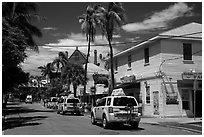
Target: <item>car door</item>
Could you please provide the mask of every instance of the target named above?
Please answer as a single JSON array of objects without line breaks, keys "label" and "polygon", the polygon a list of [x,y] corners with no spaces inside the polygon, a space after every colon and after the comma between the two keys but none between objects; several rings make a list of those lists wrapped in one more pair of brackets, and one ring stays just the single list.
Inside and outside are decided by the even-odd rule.
[{"label": "car door", "polygon": [[106,98],[102,98],[100,101],[99,106],[98,105],[96,112],[97,110],[97,119],[100,119],[101,121],[102,117],[103,111],[105,107],[106,102]]}]

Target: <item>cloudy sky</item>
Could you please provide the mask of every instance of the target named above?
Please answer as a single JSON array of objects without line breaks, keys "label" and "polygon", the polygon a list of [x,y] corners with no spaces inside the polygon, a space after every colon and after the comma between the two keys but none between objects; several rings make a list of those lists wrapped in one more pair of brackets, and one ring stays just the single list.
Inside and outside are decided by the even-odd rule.
[{"label": "cloudy sky", "polygon": [[[27,72],[30,72],[31,75],[40,75],[40,71],[36,68],[42,65],[46,65],[48,62],[52,62],[57,56],[59,51],[68,51],[69,55],[71,55],[78,45],[80,51],[86,53],[87,49],[87,43],[86,38],[81,32],[81,26],[78,20],[78,16],[79,16],[86,12],[86,7],[89,5],[94,5],[94,2],[38,2],[39,10],[39,14],[47,19],[45,21],[37,22],[33,24],[42,30],[43,36],[42,38],[35,38],[39,46],[39,54],[28,50],[28,57],[22,65],[23,69]],[[163,2],[123,2],[123,6],[127,17],[127,22],[121,28],[116,30],[113,37],[114,49],[114,53],[116,53],[135,45],[137,43],[155,36],[163,32],[173,28],[178,27],[185,24],[193,22],[202,23],[202,2],[172,2],[170,3],[165,1]],[[91,51],[91,57],[93,54],[93,50],[97,48],[98,54],[102,53],[105,57],[109,51],[108,43],[106,39],[102,37],[98,29],[95,40],[92,44]],[[106,8],[108,3],[99,3],[105,6]],[[124,44],[116,44],[118,43],[126,43]]]}]

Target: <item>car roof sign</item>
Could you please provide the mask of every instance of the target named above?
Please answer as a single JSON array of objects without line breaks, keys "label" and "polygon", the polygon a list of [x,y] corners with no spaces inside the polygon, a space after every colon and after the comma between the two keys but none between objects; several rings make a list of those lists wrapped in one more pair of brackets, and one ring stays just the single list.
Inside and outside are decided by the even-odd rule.
[{"label": "car roof sign", "polygon": [[120,89],[114,89],[112,92],[111,96],[126,96],[122,88],[118,88]]}]

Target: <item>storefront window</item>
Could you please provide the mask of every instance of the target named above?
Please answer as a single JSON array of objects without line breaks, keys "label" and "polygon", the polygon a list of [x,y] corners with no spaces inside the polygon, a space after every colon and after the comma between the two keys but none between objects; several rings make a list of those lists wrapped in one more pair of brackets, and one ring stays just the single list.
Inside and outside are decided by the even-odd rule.
[{"label": "storefront window", "polygon": [[149,104],[150,102],[150,86],[146,86],[146,103]]},{"label": "storefront window", "polygon": [[182,108],[185,110],[189,110],[190,109],[189,104],[189,91],[187,90],[182,90],[182,105],[183,103]]}]

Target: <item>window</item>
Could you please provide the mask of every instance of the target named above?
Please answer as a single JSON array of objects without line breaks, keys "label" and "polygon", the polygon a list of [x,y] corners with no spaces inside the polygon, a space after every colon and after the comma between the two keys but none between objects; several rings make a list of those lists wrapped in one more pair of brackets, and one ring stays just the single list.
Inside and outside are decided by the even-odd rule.
[{"label": "window", "polygon": [[131,68],[131,55],[128,55],[128,67]]},{"label": "window", "polygon": [[186,90],[182,90],[182,108],[185,110],[189,110],[190,109],[189,102],[189,91],[185,89]]},{"label": "window", "polygon": [[106,100],[106,98],[103,98],[101,104],[101,106],[105,106]]},{"label": "window", "polygon": [[150,86],[146,86],[146,103],[149,104],[150,102]]},{"label": "window", "polygon": [[137,106],[137,104],[134,98],[120,97],[118,98],[114,98],[113,105],[114,106],[127,106],[128,104],[133,106]]},{"label": "window", "polygon": [[115,63],[115,71],[118,71],[118,60],[116,58]]},{"label": "window", "polygon": [[107,106],[110,106],[111,102],[111,98],[108,98],[107,101]]},{"label": "window", "polygon": [[189,43],[183,43],[183,59],[186,60],[192,60],[192,45]]},{"label": "window", "polygon": [[148,64],[149,62],[149,48],[145,48],[144,51],[145,64]]}]

